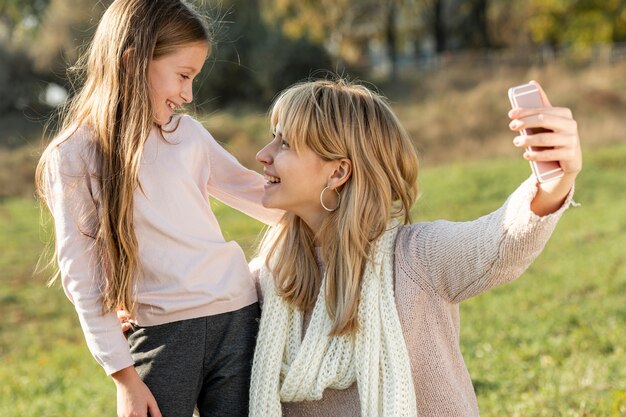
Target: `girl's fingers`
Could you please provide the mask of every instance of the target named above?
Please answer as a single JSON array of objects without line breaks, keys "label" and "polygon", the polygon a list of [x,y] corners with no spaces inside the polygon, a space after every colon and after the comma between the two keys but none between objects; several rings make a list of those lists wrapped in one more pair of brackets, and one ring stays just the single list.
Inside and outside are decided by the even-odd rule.
[{"label": "girl's fingers", "polygon": [[159,409],[155,399],[151,395],[151,397],[148,402],[148,408],[149,416],[152,417],[162,417],[162,415]]},{"label": "girl's fingers", "polygon": [[124,310],[118,310],[116,311],[117,317],[121,322],[127,321],[131,318],[128,312]]}]

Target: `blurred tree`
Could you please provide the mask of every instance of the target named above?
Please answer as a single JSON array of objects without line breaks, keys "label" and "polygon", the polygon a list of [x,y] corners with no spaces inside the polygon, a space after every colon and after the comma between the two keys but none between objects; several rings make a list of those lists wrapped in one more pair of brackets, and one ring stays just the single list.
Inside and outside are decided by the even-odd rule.
[{"label": "blurred tree", "polygon": [[260,99],[264,108],[281,90],[295,83],[319,74],[319,72],[329,72],[332,67],[332,61],[322,46],[314,43],[302,36],[296,39],[286,37],[279,31],[271,31],[263,45],[255,51],[256,80],[262,92]]},{"label": "blurred tree", "polygon": [[[409,42],[420,49],[424,39],[432,39],[434,53],[440,53],[452,48],[527,45],[531,42],[544,45],[582,47],[600,42],[626,41],[626,0],[219,0],[191,0],[214,18],[215,45],[197,95],[200,105],[210,103],[222,105],[230,101],[259,100],[264,104],[279,90],[292,82],[308,77],[314,70],[333,68],[335,72],[344,73],[346,66],[363,63],[374,40],[387,51],[391,79],[397,72],[397,59]],[[0,108],[22,108],[27,101],[37,100],[45,83],[52,82],[67,86],[65,68],[74,62],[92,34],[103,11],[113,0],[0,0]]]},{"label": "blurred tree", "polygon": [[33,43],[32,38],[48,5],[49,0],[2,0],[0,4],[0,112],[9,112],[15,110],[22,110],[29,105],[36,104],[44,84],[40,82],[33,68],[33,61],[28,52],[28,47]]},{"label": "blurred tree", "polygon": [[385,41],[387,49],[389,61],[391,65],[390,76],[390,81],[396,81],[398,73],[397,63],[398,59],[397,30],[397,22],[400,5],[398,1],[390,0],[386,5],[385,16],[386,14],[385,27]]},{"label": "blurred tree", "polygon": [[212,104],[222,105],[235,98],[252,97],[260,95],[260,90],[255,80],[255,71],[259,69],[254,67],[253,58],[253,51],[267,38],[267,32],[261,20],[258,5],[258,0],[223,0],[217,5],[202,5],[203,11],[210,16],[212,21],[213,43],[212,53],[199,78],[198,96],[197,103],[198,107],[208,107]]},{"label": "blurred tree", "polygon": [[294,37],[285,36],[279,27],[265,22],[261,17],[260,0],[223,0],[219,9],[204,9],[214,16],[214,50],[201,76],[198,94],[199,106],[208,108],[234,102],[244,102],[257,104],[265,108],[278,91],[297,81],[304,79],[317,69],[330,69],[331,63],[325,50],[304,36]]},{"label": "blurred tree", "polygon": [[411,7],[414,0],[263,0],[263,10],[266,21],[280,27],[286,36],[294,38],[304,37],[325,47],[332,58],[336,72],[342,72],[346,67],[361,63],[365,58],[371,40],[377,40],[384,44],[390,66],[390,78],[395,80],[397,73],[397,62],[400,41],[407,36],[407,32],[414,32],[415,25],[407,23],[415,20],[412,16],[415,12],[415,8]]},{"label": "blurred tree", "polygon": [[489,41],[492,47],[500,48],[509,47],[517,47],[521,45],[528,45],[531,41],[526,25],[529,9],[527,0],[491,0],[487,12]]},{"label": "blurred tree", "polygon": [[264,15],[267,23],[282,29],[286,36],[296,39],[304,36],[313,42],[324,45],[335,62],[336,67],[341,67],[343,63],[355,63],[362,57],[363,49],[362,39],[368,39],[380,33],[383,21],[388,18],[388,14],[384,12],[388,5],[396,2],[396,0],[262,0]]},{"label": "blurred tree", "polygon": [[103,0],[95,2],[86,0],[49,0],[49,5],[42,16],[41,23],[38,28],[36,40],[30,48],[30,53],[34,61],[36,70],[49,81],[53,81],[59,84],[67,86],[66,68],[75,63],[81,53],[86,47],[94,32],[101,16],[112,0]]},{"label": "blurred tree", "polygon": [[4,27],[7,44],[13,44],[15,33],[21,28],[29,30],[38,26],[42,15],[46,9],[50,0],[2,0],[0,3],[0,26]]},{"label": "blurred tree", "polygon": [[491,44],[489,33],[489,22],[488,18],[489,0],[465,0],[460,2],[458,9],[458,21],[455,26],[457,34],[462,41],[462,46],[466,48],[489,48]]},{"label": "blurred tree", "polygon": [[448,32],[447,15],[445,12],[445,4],[444,0],[415,0],[418,7],[421,11],[427,32],[432,38],[435,45],[434,49],[437,54],[444,52],[447,48],[448,38]]},{"label": "blurred tree", "polygon": [[[440,54],[451,49],[484,48],[489,48],[492,44],[490,32],[491,21],[489,12],[494,0],[412,0],[413,6],[424,21],[425,33],[433,41],[435,53]],[[512,3],[509,1],[499,1],[508,4]]]},{"label": "blurred tree", "polygon": [[22,110],[33,103],[37,103],[39,95],[43,87],[42,83],[38,81],[37,77],[33,72],[33,64],[31,60],[24,50],[15,48],[8,48],[0,43],[0,113],[3,113],[15,110]]},{"label": "blurred tree", "polygon": [[607,44],[613,42],[626,40],[626,0],[531,0],[529,3],[530,9],[529,28],[534,40],[539,43],[555,46],[570,46],[580,49],[584,49],[599,43]]},{"label": "blurred tree", "polygon": [[435,40],[435,49],[437,53],[443,53],[447,48],[447,40],[448,38],[447,33],[446,16],[444,10],[444,0],[425,0],[426,8],[427,12],[430,16],[431,23],[430,25],[433,36]]}]

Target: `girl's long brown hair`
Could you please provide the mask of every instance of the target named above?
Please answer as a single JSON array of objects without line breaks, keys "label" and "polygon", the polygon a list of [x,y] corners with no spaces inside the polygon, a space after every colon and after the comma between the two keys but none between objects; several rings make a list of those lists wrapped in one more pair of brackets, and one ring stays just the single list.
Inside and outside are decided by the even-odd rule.
[{"label": "girl's long brown hair", "polygon": [[[37,166],[36,181],[38,195],[45,203],[47,186],[45,182],[48,157],[54,149],[67,140],[72,140],[72,134],[80,127],[88,127],[92,134],[89,145],[95,164],[95,172],[84,173],[93,176],[100,185],[100,194],[90,219],[82,219],[84,234],[93,238],[97,253],[97,265],[103,278],[103,310],[108,311],[122,307],[132,312],[135,306],[134,286],[140,273],[138,245],[133,222],[133,193],[140,186],[138,176],[144,144],[155,122],[149,94],[148,69],[151,60],[173,53],[183,46],[200,42],[210,45],[208,30],[201,16],[182,0],[116,0],[111,4],[102,17],[88,51],[71,70],[81,82],[76,93],[61,110],[60,132],[46,148]],[[84,225],[95,224],[95,230]]]},{"label": "girl's long brown hair", "polygon": [[390,219],[398,218],[405,223],[410,223],[410,210],[418,196],[418,157],[410,138],[384,98],[364,86],[343,81],[320,80],[296,85],[286,90],[276,99],[271,111],[272,128],[278,123],[297,153],[299,146],[306,145],[324,160],[349,159],[352,163],[352,176],[340,190],[341,200],[339,208],[328,216],[319,231],[313,231],[299,218],[292,214],[285,215],[279,225],[268,232],[261,243],[260,253],[272,271],[279,294],[295,308],[306,310],[312,308],[321,284],[315,253],[315,241],[321,242],[321,255],[326,267],[325,304],[333,323],[331,335],[350,334],[357,329],[357,313],[362,276],[373,242],[384,233]]}]

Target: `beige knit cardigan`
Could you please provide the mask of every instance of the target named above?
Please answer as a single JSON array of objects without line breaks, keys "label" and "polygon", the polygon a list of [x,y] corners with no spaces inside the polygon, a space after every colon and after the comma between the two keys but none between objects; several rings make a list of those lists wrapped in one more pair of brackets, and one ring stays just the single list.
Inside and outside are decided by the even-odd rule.
[{"label": "beige knit cardigan", "polygon": [[[572,203],[573,189],[559,211],[541,218],[530,211],[530,204],[536,193],[536,181],[531,177],[521,185],[497,211],[471,222],[457,222],[439,221],[418,223],[403,227],[398,234],[395,247],[395,298],[402,329],[409,353],[417,402],[418,416],[423,417],[470,417],[479,415],[477,400],[468,371],[460,351],[459,334],[460,329],[459,302],[519,277],[541,252],[562,214]],[[283,416],[288,417],[358,417],[360,413],[357,388],[355,384],[344,390],[327,389],[320,401],[283,403]]]}]

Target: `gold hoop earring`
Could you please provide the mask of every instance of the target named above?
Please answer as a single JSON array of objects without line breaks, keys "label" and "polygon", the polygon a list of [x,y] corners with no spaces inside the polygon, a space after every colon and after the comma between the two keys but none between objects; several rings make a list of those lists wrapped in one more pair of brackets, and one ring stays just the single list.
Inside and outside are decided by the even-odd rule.
[{"label": "gold hoop earring", "polygon": [[327,186],[321,191],[320,196],[320,202],[322,206],[326,211],[331,212],[335,211],[339,206],[341,201],[341,196],[337,189],[333,189],[337,195],[338,199],[337,205],[334,209],[330,209],[324,204],[323,199],[324,192],[330,187]]}]

